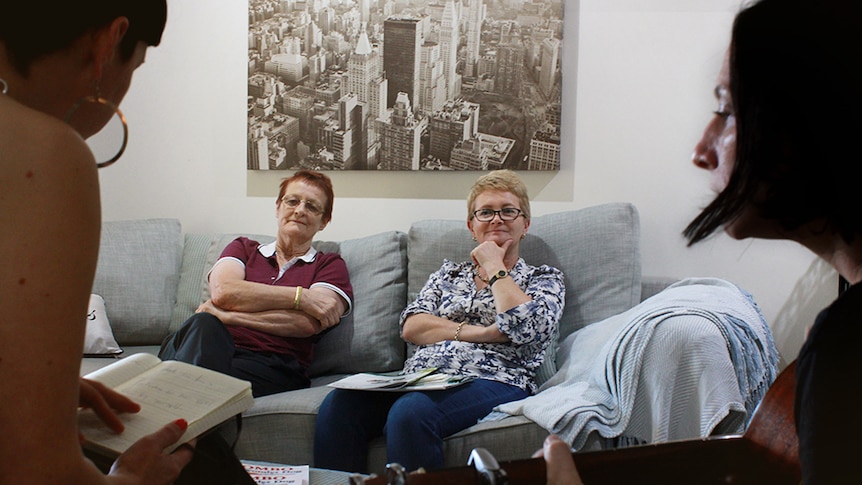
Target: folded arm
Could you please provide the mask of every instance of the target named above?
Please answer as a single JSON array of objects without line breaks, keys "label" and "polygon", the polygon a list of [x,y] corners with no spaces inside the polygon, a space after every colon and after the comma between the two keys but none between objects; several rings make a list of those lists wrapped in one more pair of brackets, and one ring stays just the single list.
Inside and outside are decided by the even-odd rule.
[{"label": "folded arm", "polygon": [[461,324],[461,322],[456,322],[426,313],[416,313],[406,318],[402,330],[402,335],[405,340],[416,345],[432,344],[446,340],[456,340],[456,332],[458,341],[478,343],[504,343],[509,341],[508,337],[499,330],[496,324],[486,327],[477,325]]},{"label": "folded arm", "polygon": [[208,300],[199,306],[197,311],[211,313],[226,325],[244,327],[261,331],[272,335],[301,338],[309,337],[322,331],[326,328],[317,320],[302,311],[288,310],[269,310],[257,312],[232,311],[222,309],[214,304],[212,300]]},{"label": "folded arm", "polygon": [[[295,332],[304,333],[318,327],[316,333],[339,323],[341,317],[347,309],[347,304],[337,292],[325,287],[304,288],[300,291],[297,287],[270,285],[245,280],[245,270],[242,264],[234,261],[225,261],[214,267],[209,277],[212,298],[210,303],[221,312],[216,315],[225,323],[255,328],[278,335]],[[309,319],[316,321],[315,325],[309,324]],[[298,326],[292,330],[288,328],[294,325]],[[298,301],[299,308],[294,307]]]}]

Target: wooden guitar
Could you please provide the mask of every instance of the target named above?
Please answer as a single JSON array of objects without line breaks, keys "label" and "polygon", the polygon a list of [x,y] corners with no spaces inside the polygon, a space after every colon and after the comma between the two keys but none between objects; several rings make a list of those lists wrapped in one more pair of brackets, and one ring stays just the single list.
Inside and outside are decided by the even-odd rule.
[{"label": "wooden guitar", "polygon": [[[798,455],[798,446],[793,413],[795,377],[795,361],[781,372],[757,408],[744,435],[718,436],[695,440],[685,440],[591,452],[573,453],[573,458],[583,482],[588,485],[600,484],[647,483],[676,484],[800,484],[801,474]],[[546,484],[545,459],[535,458],[498,463],[483,450],[478,449],[470,456],[474,466],[455,467],[424,473],[405,473],[396,465],[390,465],[385,476],[355,477],[350,480],[352,484],[377,485],[398,484],[411,485]]]}]

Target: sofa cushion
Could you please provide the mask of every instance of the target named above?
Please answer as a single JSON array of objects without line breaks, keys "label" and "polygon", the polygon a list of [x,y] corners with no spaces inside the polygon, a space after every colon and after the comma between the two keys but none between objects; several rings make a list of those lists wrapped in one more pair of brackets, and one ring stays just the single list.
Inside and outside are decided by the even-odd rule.
[{"label": "sofa cushion", "polygon": [[[354,292],[354,305],[352,313],[342,319],[341,323],[323,336],[316,347],[314,360],[309,370],[310,377],[335,373],[380,372],[400,369],[404,360],[404,344],[400,337],[398,319],[406,301],[406,234],[399,232],[387,232],[375,235],[340,242],[314,241],[314,245],[319,251],[339,253],[347,265]],[[224,247],[241,234],[219,234],[207,236],[186,236],[188,248],[183,264],[182,275],[177,304],[172,321],[172,328],[176,329],[193,313],[199,304],[209,298],[207,274],[220,255]],[[263,244],[273,241],[273,236],[259,235],[245,235]]]},{"label": "sofa cushion", "polygon": [[316,348],[314,360],[309,370],[310,377],[328,374],[367,372],[382,372],[401,369],[405,358],[405,345],[400,336],[399,318],[407,299],[407,258],[406,233],[392,231],[357,239],[350,239],[339,243],[329,242],[315,242],[316,249],[327,252],[338,252],[346,262],[354,293],[354,308],[351,314],[343,318],[339,325],[323,336]]},{"label": "sofa cushion", "polygon": [[640,301],[641,281],[640,237],[639,217],[635,207],[628,203],[610,203],[577,210],[544,215],[533,219],[529,231],[534,237],[529,236],[524,240],[522,252],[526,261],[536,264],[546,264],[558,268],[564,273],[566,282],[566,305],[560,324],[561,339],[583,327],[629,309]]},{"label": "sofa cushion", "polygon": [[[565,274],[566,290],[566,305],[559,325],[561,338],[582,327],[626,310],[639,302],[641,270],[639,244],[639,219],[635,207],[628,203],[611,203],[581,209],[533,217],[527,236],[521,243],[521,255],[527,263],[534,265],[548,264],[561,270]],[[417,295],[431,273],[439,268],[444,258],[456,261],[468,260],[475,244],[463,220],[422,220],[411,225],[408,237],[408,294],[411,299]],[[540,383],[554,372],[555,368],[544,365],[537,376]],[[551,346],[546,361],[553,363],[555,346]]]},{"label": "sofa cushion", "polygon": [[177,300],[173,310],[169,332],[174,332],[193,314],[202,302],[203,286],[206,282],[206,275],[210,268],[206,266],[211,246],[217,243],[217,236],[206,234],[185,234],[185,240],[183,257],[177,293]]},{"label": "sofa cushion", "polygon": [[180,222],[174,219],[151,219],[145,220],[103,222],[97,270],[92,292],[102,296],[111,319],[114,336],[121,346],[159,344],[168,331],[176,296],[182,258],[183,240]]}]

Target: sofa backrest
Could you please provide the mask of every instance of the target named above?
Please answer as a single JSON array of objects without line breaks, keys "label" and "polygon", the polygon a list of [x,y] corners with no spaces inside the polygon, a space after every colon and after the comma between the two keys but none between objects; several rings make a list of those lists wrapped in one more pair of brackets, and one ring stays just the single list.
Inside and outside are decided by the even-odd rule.
[{"label": "sofa backrest", "polygon": [[[561,339],[584,326],[629,309],[640,301],[641,273],[639,220],[635,206],[628,203],[609,203],[586,208],[533,217],[527,236],[521,244],[521,255],[527,263],[534,265],[548,264],[561,270],[565,274],[566,292],[566,304],[560,324]],[[470,260],[470,252],[475,246],[464,220],[425,220],[413,223],[408,234],[408,298],[415,298],[430,274],[439,268],[444,258],[456,261]]]},{"label": "sofa backrest", "polygon": [[183,235],[179,221],[174,219],[150,219],[126,221],[106,222],[102,225],[101,242],[97,270],[92,292],[103,297],[115,339],[123,346],[159,344],[168,332],[177,293],[183,256]]}]

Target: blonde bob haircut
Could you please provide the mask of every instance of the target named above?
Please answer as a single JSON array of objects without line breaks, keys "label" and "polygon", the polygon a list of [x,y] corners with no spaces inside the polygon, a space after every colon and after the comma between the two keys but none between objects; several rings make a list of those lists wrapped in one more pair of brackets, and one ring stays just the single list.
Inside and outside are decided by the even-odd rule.
[{"label": "blonde bob haircut", "polygon": [[512,170],[504,169],[489,172],[479,177],[472,187],[467,200],[468,220],[473,218],[474,204],[478,195],[487,191],[497,191],[513,193],[518,199],[522,215],[529,221],[531,216],[530,203],[527,188],[520,177]]}]

